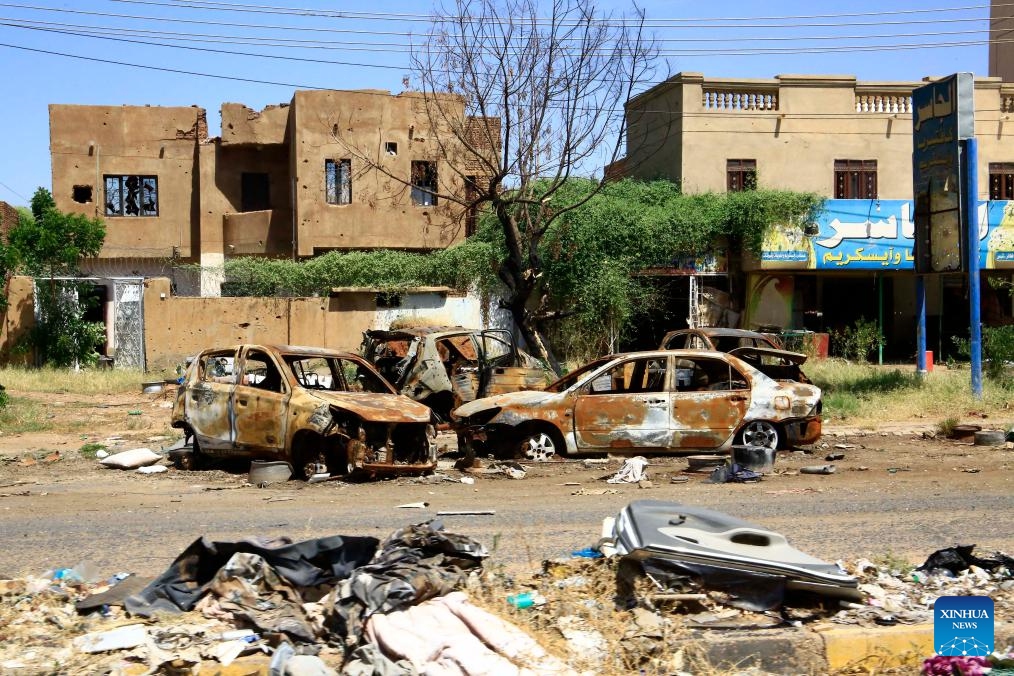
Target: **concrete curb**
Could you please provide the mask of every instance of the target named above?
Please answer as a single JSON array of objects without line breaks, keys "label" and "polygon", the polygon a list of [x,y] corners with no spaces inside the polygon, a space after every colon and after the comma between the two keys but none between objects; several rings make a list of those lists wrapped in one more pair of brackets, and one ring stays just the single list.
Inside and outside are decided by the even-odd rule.
[{"label": "concrete curb", "polygon": [[[870,627],[851,625],[822,624],[813,627],[721,632],[715,629],[698,632],[689,644],[701,651],[710,665],[720,669],[744,669],[752,666],[771,674],[814,675],[854,673],[860,674],[903,673],[916,674],[923,660],[933,654],[933,624],[925,623],[914,625],[900,625],[888,627]],[[995,625],[995,646],[1002,651],[1014,644],[1014,623],[1000,622]]]}]

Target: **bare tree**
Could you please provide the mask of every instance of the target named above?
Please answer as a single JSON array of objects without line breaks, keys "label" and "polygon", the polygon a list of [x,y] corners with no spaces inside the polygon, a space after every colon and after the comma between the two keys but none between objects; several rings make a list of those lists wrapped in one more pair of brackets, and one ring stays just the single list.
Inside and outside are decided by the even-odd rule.
[{"label": "bare tree", "polygon": [[[413,177],[408,182],[415,190],[431,190],[437,198],[461,205],[467,215],[484,206],[494,214],[503,230],[507,253],[496,273],[506,289],[500,305],[509,309],[528,347],[541,358],[552,359],[541,329],[543,322],[559,314],[549,312],[539,283],[542,271],[539,243],[554,220],[590,199],[588,194],[569,203],[549,202],[571,176],[588,176],[618,159],[625,139],[624,103],[651,77],[658,53],[654,40],[644,35],[644,13],[632,5],[630,15],[602,15],[593,3],[575,0],[456,0],[439,10],[432,30],[413,52],[413,70],[422,113],[435,137],[440,173],[435,188]],[[375,149],[351,149],[358,157],[394,180],[405,180],[384,169],[384,156]],[[603,170],[598,188],[607,180]]]}]

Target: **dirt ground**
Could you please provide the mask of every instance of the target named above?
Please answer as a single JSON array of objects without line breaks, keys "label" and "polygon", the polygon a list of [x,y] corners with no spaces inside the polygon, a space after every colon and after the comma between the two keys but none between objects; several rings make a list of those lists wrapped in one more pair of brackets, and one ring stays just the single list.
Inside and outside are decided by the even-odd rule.
[{"label": "dirt ground", "polygon": [[[355,483],[332,481],[312,485],[291,481],[260,488],[247,484],[246,467],[146,475],[104,468],[79,451],[86,444],[103,444],[112,452],[146,446],[155,450],[170,446],[180,435],[169,428],[170,402],[160,395],[120,395],[97,398],[10,392],[15,397],[33,396],[64,431],[0,435],[0,578],[31,574],[88,561],[109,574],[122,571],[148,575],[159,574],[186,545],[202,535],[216,540],[285,535],[297,540],[336,534],[385,536],[398,527],[431,519],[441,510],[495,510],[495,515],[444,516],[445,528],[476,537],[491,551],[490,565],[519,570],[537,568],[543,559],[566,556],[599,540],[601,521],[635,499],[669,500],[717,509],[780,531],[802,551],[830,560],[891,557],[919,563],[937,549],[955,544],[977,544],[980,552],[1014,551],[1014,450],[933,438],[925,422],[866,430],[829,427],[822,442],[803,451],[779,453],[773,475],[751,484],[710,484],[705,473],[688,473],[685,457],[650,457],[650,485],[605,483],[623,463],[618,456],[594,464],[576,460],[526,465],[527,477],[517,480],[479,470],[463,475],[447,459],[436,476]],[[828,453],[843,453],[831,475],[802,474],[801,467],[825,464]],[[405,503],[428,502],[422,509],[399,508]],[[441,436],[451,450],[453,436]]]}]

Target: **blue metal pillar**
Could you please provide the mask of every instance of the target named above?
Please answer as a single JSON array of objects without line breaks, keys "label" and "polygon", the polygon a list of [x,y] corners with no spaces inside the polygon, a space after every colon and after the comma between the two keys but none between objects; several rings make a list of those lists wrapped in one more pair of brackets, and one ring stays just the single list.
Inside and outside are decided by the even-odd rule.
[{"label": "blue metal pillar", "polygon": [[926,353],[926,300],[925,279],[925,275],[916,275],[916,317],[917,341],[916,358],[917,372],[919,376],[925,376],[927,372]]},{"label": "blue metal pillar", "polygon": [[961,167],[964,175],[965,195],[965,207],[967,214],[968,231],[967,236],[967,265],[969,280],[969,299],[971,385],[975,398],[981,398],[983,390],[982,375],[982,351],[980,304],[980,280],[977,166],[977,139],[971,138],[959,142],[963,150]]}]

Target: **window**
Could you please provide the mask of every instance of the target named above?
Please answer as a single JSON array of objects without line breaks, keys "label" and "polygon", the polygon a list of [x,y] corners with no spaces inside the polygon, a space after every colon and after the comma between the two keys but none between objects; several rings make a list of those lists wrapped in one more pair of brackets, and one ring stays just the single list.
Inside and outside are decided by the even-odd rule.
[{"label": "window", "polygon": [[105,175],[105,216],[158,216],[158,198],[157,177],[132,175],[124,176],[115,176]]},{"label": "window", "polygon": [[1010,200],[1014,199],[1014,162],[1010,163],[989,163],[989,200]]},{"label": "window", "polygon": [[398,152],[398,146],[396,142],[385,142],[385,152],[389,155],[396,156]]},{"label": "window", "polygon": [[465,224],[465,236],[468,237],[476,233],[477,227],[477,207],[475,203],[479,196],[477,177],[473,176],[465,176],[465,199],[466,203]]},{"label": "window", "polygon": [[251,173],[243,172],[241,176],[241,211],[246,212],[266,210],[271,209],[269,185],[269,175],[265,173]]},{"label": "window", "polygon": [[328,204],[342,205],[351,204],[351,159],[334,160],[328,159],[325,163],[326,185],[326,200]]},{"label": "window", "polygon": [[75,203],[90,203],[92,200],[92,185],[75,185],[73,188],[72,198]]},{"label": "window", "polygon": [[435,206],[437,202],[437,170],[435,162],[423,161],[411,161],[411,181],[412,187],[411,192],[412,204],[420,206]]},{"label": "window", "polygon": [[729,364],[722,360],[707,358],[696,358],[692,359],[678,359],[675,368],[677,391],[682,392],[739,390],[747,389],[747,383],[746,378]]},{"label": "window", "polygon": [[243,370],[239,381],[239,385],[250,386],[259,389],[272,392],[284,392],[281,375],[269,356],[263,352],[250,350],[244,360]]},{"label": "window", "polygon": [[731,159],[727,161],[727,192],[736,192],[752,190],[756,190],[757,186],[757,175],[756,160],[748,159]]},{"label": "window", "polygon": [[834,193],[836,199],[877,199],[877,160],[835,160],[834,164],[835,178],[835,188]]},{"label": "window", "polygon": [[667,359],[661,358],[644,358],[621,363],[597,377],[591,384],[589,394],[614,394],[660,392],[666,391],[666,381]]}]

